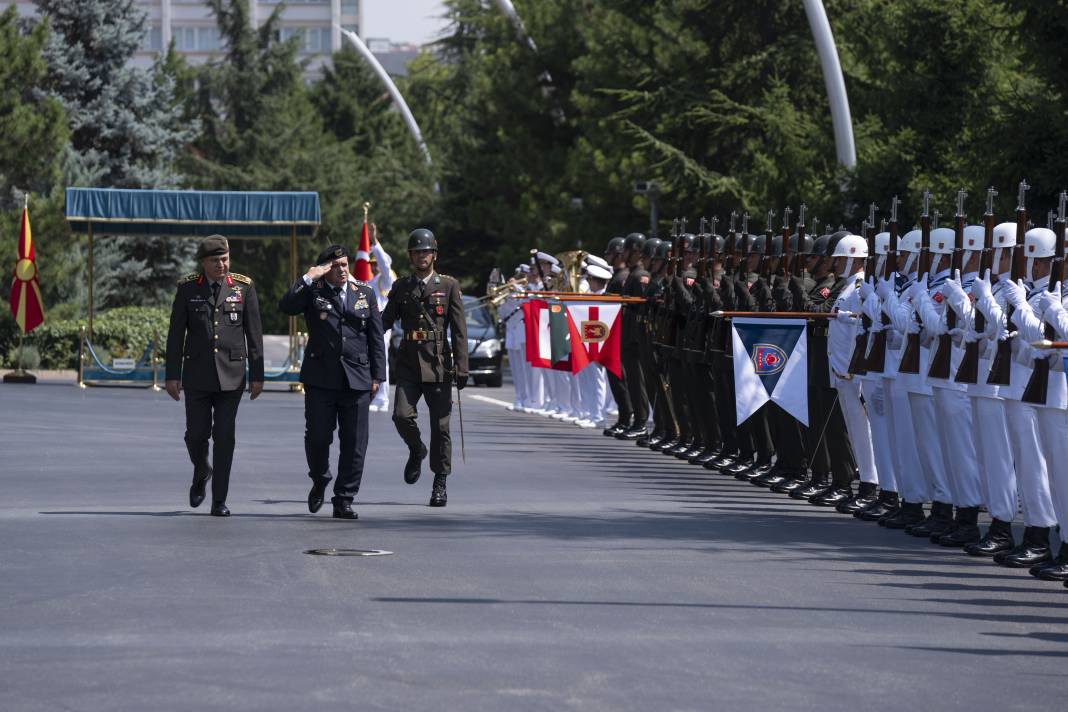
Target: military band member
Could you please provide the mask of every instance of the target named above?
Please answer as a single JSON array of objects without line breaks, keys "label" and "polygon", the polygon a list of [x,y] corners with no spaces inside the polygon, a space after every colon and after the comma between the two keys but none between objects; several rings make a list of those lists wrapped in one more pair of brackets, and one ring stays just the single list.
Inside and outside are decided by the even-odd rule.
[{"label": "military band member", "polygon": [[431,230],[420,228],[410,234],[407,249],[414,273],[395,281],[383,319],[389,324],[399,319],[404,333],[396,363],[396,388],[393,420],[399,434],[409,449],[409,458],[404,469],[404,480],[412,485],[420,478],[422,461],[429,454],[422,441],[416,418],[416,407],[420,397],[426,401],[430,414],[431,431],[430,448],[430,466],[435,475],[429,506],[444,507],[447,503],[446,481],[451,471],[451,438],[449,426],[453,382],[460,391],[467,385],[468,371],[467,330],[459,283],[454,278],[435,272],[438,244]]},{"label": "military band member", "polygon": [[[226,501],[235,444],[236,415],[246,381],[246,366],[252,400],[262,392],[264,377],[262,330],[257,296],[251,278],[230,271],[230,253],[226,237],[212,234],[201,242],[196,255],[203,270],[179,281],[171,313],[166,352],[166,390],[175,401],[180,400],[180,390],[185,389],[186,430],[185,440],[194,471],[189,494],[190,507],[198,507],[204,499],[207,480],[212,479],[212,516],[230,516]],[[208,461],[209,436],[214,443],[211,465]]]},{"label": "military band member", "polygon": [[329,469],[329,454],[335,426],[338,430],[340,451],[332,501],[334,518],[353,519],[358,517],[351,505],[361,485],[368,435],[368,407],[386,377],[383,326],[374,291],[369,284],[350,278],[348,253],[342,245],[332,245],[320,253],[314,266],[295,282],[279,302],[280,311],[290,315],[303,314],[309,335],[301,367],[300,379],[305,389],[305,450],[312,486],[307,499],[309,511],[315,514],[322,505],[328,483],[333,479]]}]

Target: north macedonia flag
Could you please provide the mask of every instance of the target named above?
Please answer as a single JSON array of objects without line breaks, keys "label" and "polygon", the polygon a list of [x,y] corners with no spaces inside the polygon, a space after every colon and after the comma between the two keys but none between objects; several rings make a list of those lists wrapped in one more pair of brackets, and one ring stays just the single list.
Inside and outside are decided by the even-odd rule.
[{"label": "north macedonia flag", "polygon": [[27,207],[23,209],[17,259],[9,300],[12,312],[23,334],[27,334],[44,322],[44,313],[43,302],[40,290],[32,234]]}]

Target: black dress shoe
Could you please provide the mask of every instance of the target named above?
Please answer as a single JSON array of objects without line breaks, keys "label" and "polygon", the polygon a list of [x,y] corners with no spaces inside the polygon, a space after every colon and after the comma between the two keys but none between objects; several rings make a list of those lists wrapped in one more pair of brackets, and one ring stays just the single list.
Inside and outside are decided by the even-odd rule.
[{"label": "black dress shoe", "polygon": [[699,456],[692,461],[696,465],[704,466],[718,458],[720,452],[718,448],[706,448]]},{"label": "black dress shoe", "polygon": [[617,439],[623,440],[634,441],[649,435],[647,428],[634,428],[626,431],[616,436]]},{"label": "black dress shoe", "polygon": [[922,503],[914,503],[902,501],[898,512],[892,516],[880,519],[878,523],[888,529],[897,530],[903,530],[907,527],[919,524],[925,521],[925,516]]},{"label": "black dress shoe", "polygon": [[882,491],[877,498],[868,506],[853,513],[855,517],[863,521],[876,522],[885,516],[895,513],[899,506],[899,500],[897,492]]},{"label": "black dress shoe", "polygon": [[1048,543],[1049,529],[1045,527],[1026,527],[1022,542],[1011,550],[999,553],[994,556],[994,561],[1001,565],[1012,568],[1027,568],[1050,561],[1052,558]]},{"label": "black dress shoe", "polygon": [[809,503],[815,506],[828,507],[834,507],[849,500],[853,495],[852,489],[850,485],[836,485],[821,493],[810,498]]},{"label": "black dress shoe", "polygon": [[770,487],[771,491],[780,494],[788,494],[806,485],[808,481],[807,473],[801,472],[795,472],[781,482]]},{"label": "black dress shoe", "polygon": [[228,517],[232,515],[224,502],[213,502],[210,512],[211,516],[220,517]]},{"label": "black dress shoe", "polygon": [[319,511],[324,501],[325,490],[330,480],[329,478],[321,478],[313,481],[313,484],[308,496],[308,508],[311,513],[315,513]]},{"label": "black dress shoe", "polygon": [[1009,551],[1016,545],[1011,530],[1011,523],[994,518],[991,523],[986,533],[978,542],[964,546],[964,550],[968,555],[991,557],[999,553]]},{"label": "black dress shoe", "polygon": [[873,504],[877,499],[877,485],[873,483],[860,482],[857,493],[846,500],[836,505],[836,511],[845,514],[854,514],[864,509]]},{"label": "black dress shoe", "polygon": [[637,440],[636,445],[640,447],[647,448],[663,440],[664,435],[655,431],[648,436],[648,437]]},{"label": "black dress shoe", "polygon": [[212,469],[209,466],[203,476],[198,477],[195,473],[192,484],[189,491],[189,503],[192,508],[197,508],[204,501],[205,497],[206,485],[211,478],[213,473]]},{"label": "black dress shoe", "polygon": [[603,435],[610,437],[615,437],[619,434],[629,429],[629,426],[621,422],[617,422],[616,424],[604,430]]},{"label": "black dress shoe", "polygon": [[755,462],[751,457],[745,456],[738,458],[731,464],[720,469],[723,474],[732,476],[748,470],[754,466]]},{"label": "black dress shoe", "polygon": [[344,519],[358,519],[358,514],[353,510],[349,501],[336,499],[332,500],[333,508],[333,518]]},{"label": "black dress shoe", "polygon": [[811,478],[806,482],[804,486],[793,490],[789,493],[789,497],[800,500],[806,500],[823,492],[830,487],[827,483],[825,474],[813,474]]},{"label": "black dress shoe", "polygon": [[979,507],[958,507],[954,529],[932,540],[944,547],[962,548],[966,545],[978,542],[980,538],[980,532],[977,524],[979,511]]},{"label": "black dress shoe", "polygon": [[705,451],[703,447],[699,445],[696,445],[687,451],[681,459],[684,459],[692,464],[701,456],[703,455]]},{"label": "black dress shoe", "polygon": [[421,463],[426,457],[428,452],[426,447],[421,443],[418,451],[411,451],[404,469],[404,481],[409,484],[415,484],[419,479],[421,475]]},{"label": "black dress shoe", "polygon": [[1057,555],[1054,559],[1046,563],[1036,565],[1030,568],[1029,573],[1033,576],[1042,580],[1053,581],[1068,581],[1068,543],[1062,542]]},{"label": "black dress shoe", "polygon": [[447,503],[447,498],[446,483],[447,475],[436,474],[429,503],[429,507],[445,507]]},{"label": "black dress shoe", "polygon": [[650,444],[649,448],[651,451],[658,452],[672,448],[678,445],[680,441],[676,435],[672,434],[666,436],[658,442]]},{"label": "black dress shoe", "polygon": [[721,472],[726,468],[734,464],[735,459],[733,454],[720,454],[722,455],[703,466],[707,469]]},{"label": "black dress shoe", "polygon": [[690,450],[691,447],[689,439],[680,441],[675,447],[669,449],[665,449],[661,451],[664,455],[678,458],[682,455]]},{"label": "black dress shoe", "polygon": [[776,465],[765,472],[751,479],[750,483],[756,486],[768,488],[785,481],[789,477],[789,473],[783,468]]}]

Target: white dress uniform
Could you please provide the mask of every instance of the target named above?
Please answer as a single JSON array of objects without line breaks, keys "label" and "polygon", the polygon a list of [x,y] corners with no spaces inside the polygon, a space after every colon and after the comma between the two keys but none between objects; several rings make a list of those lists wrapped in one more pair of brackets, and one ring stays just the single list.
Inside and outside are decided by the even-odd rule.
[{"label": "white dress uniform", "polygon": [[[1040,407],[1023,403],[1020,399],[1030,377],[1036,350],[1029,345],[1029,340],[1041,338],[1041,322],[1035,311],[1048,282],[1048,277],[1024,287],[1030,296],[1025,304],[1017,303],[1011,322],[1019,332],[1013,343],[1014,362],[1022,367],[1012,373],[1014,399],[1008,402],[1008,419],[1018,439],[1017,464],[1017,477],[1026,525],[1033,527],[1053,527],[1057,522],[1050,488],[1049,461],[1063,452],[1068,439],[1059,427],[1059,416],[1065,407],[1066,391],[1063,375],[1051,370],[1049,392],[1046,406]],[[1006,284],[1006,301],[1012,305],[1011,286]]]},{"label": "white dress uniform", "polygon": [[[384,311],[388,301],[388,297],[396,276],[391,269],[392,259],[377,241],[372,246],[371,251],[377,262],[379,273],[370,283],[375,294],[380,311]],[[383,412],[389,412],[389,394],[388,357],[386,363],[386,382],[382,384],[371,404],[371,408]],[[391,325],[384,324],[384,344],[388,356],[391,334]]]},{"label": "white dress uniform", "polygon": [[[882,372],[869,372],[862,377],[862,392],[864,396],[872,439],[872,446],[879,486],[883,492],[898,493],[896,473],[897,468],[895,452],[897,447],[894,441],[890,407],[888,403],[889,396],[887,384],[892,382],[885,372],[891,368],[887,365]],[[863,311],[868,317],[872,325],[869,331],[869,351],[876,334],[882,330],[880,300],[872,288],[869,295],[863,301]]]},{"label": "white dress uniform", "polygon": [[[525,300],[517,296],[510,295],[502,301],[499,311],[499,315],[505,326],[505,347],[507,351],[509,365],[515,390],[515,397],[511,409],[521,412],[529,401],[529,380],[527,372],[529,365],[526,361],[525,347],[526,341],[525,325],[522,309],[522,305]],[[513,291],[518,292],[524,288],[516,286]]]},{"label": "white dress uniform", "polygon": [[834,311],[839,312],[840,318],[829,321],[828,344],[828,356],[830,383],[838,392],[839,400],[847,431],[862,482],[875,484],[879,482],[874,454],[871,429],[861,397],[861,382],[848,374],[849,365],[855,345],[860,323],[856,316],[845,316],[860,314],[862,307],[858,285],[865,279],[862,271],[849,278],[834,304]]},{"label": "white dress uniform", "polygon": [[[1006,336],[1004,284],[1010,276],[1006,273],[991,285],[972,282],[971,293],[974,300],[973,307],[964,327],[964,342],[976,341],[980,344],[976,384],[968,385],[968,393],[972,403],[977,452],[983,477],[983,497],[991,517],[1010,524],[1015,518],[1017,510],[1017,481],[1005,401],[999,386],[986,383],[1000,340]],[[983,314],[984,330],[981,334],[975,330],[977,312]]]},{"label": "white dress uniform", "polygon": [[[949,501],[958,507],[973,508],[983,504],[981,480],[972,427],[972,412],[965,385],[956,383],[953,379],[963,353],[959,347],[951,350],[949,379],[926,378],[932,389],[936,415],[941,426],[939,430],[943,462],[941,470],[945,474],[950,495]],[[923,323],[924,330],[932,339],[932,357],[935,351],[937,338],[947,332],[947,306],[944,290],[951,273],[946,269],[938,273],[931,282],[927,293],[918,293],[913,304]],[[952,335],[950,339],[959,339],[959,335]]]},{"label": "white dress uniform", "polygon": [[[900,405],[908,411],[907,419],[913,428],[911,433],[897,433],[899,447],[917,455],[917,468],[913,471],[903,463],[897,470],[899,493],[908,503],[921,503],[933,500],[949,503],[950,496],[945,476],[931,389],[924,379],[929,362],[928,349],[920,348],[920,374],[900,373],[900,364],[908,334],[922,332],[908,296],[916,280],[916,272],[900,285],[896,293],[891,293],[883,308],[889,317],[898,336],[898,349],[894,355],[896,379],[894,394],[906,394]],[[904,425],[906,415],[898,414],[895,401],[894,415]]]},{"label": "white dress uniform", "polygon": [[[607,419],[607,400],[608,390],[607,377],[604,367],[598,363],[592,363],[575,376],[580,388],[580,403],[581,419],[578,423],[585,427],[604,427],[604,423]],[[601,295],[605,294],[605,288],[594,291],[589,291],[590,294]],[[606,272],[610,278],[611,272]]]},{"label": "white dress uniform", "polygon": [[[1059,536],[1062,542],[1068,542],[1068,460],[1058,459],[1068,456],[1068,411],[1063,409],[1045,408],[1049,413],[1041,432],[1044,445],[1048,446],[1052,443],[1052,449],[1047,451],[1047,462],[1057,463],[1046,468],[1053,497],[1054,510],[1059,524]],[[1064,309],[1068,301],[1063,285],[1061,294],[1038,297],[1038,310],[1042,313],[1043,321],[1053,325],[1058,340],[1068,340],[1068,310]],[[1060,388],[1060,384],[1053,385],[1055,381],[1065,381],[1065,365],[1061,352],[1041,352],[1037,353],[1048,354],[1052,359],[1050,373],[1050,389],[1046,396],[1048,405],[1053,391]],[[1037,336],[1029,326],[1028,337]],[[1042,301],[1047,302],[1043,308]]]},{"label": "white dress uniform", "polygon": [[[548,406],[547,399],[547,381],[546,377],[547,369],[533,367],[523,359],[523,366],[526,374],[527,392],[526,396],[528,400],[524,401],[524,410],[531,413],[546,414]],[[540,281],[528,283],[528,290],[533,291],[540,291],[544,288]],[[523,318],[521,314],[516,318]]]}]

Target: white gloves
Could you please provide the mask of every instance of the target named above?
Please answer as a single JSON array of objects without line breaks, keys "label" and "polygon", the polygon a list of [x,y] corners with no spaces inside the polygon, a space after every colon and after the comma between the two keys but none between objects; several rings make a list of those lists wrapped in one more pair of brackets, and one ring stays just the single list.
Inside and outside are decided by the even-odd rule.
[{"label": "white gloves", "polygon": [[977,301],[992,297],[991,274],[989,268],[985,274],[976,278],[972,285],[971,290],[973,295]]},{"label": "white gloves", "polygon": [[841,323],[849,325],[852,325],[856,323],[857,319],[856,315],[852,312],[844,310],[840,310],[836,312],[836,320]]},{"label": "white gloves", "polygon": [[880,279],[877,284],[876,288],[876,292],[883,301],[888,301],[893,294],[893,286],[890,280],[884,279]]},{"label": "white gloves", "polygon": [[1004,291],[1006,298],[1006,303],[1019,310],[1026,306],[1026,289],[1021,281],[1006,280],[1004,287]]},{"label": "white gloves", "polygon": [[864,280],[861,284],[859,288],[861,299],[865,301],[875,294],[875,290],[871,283],[871,280]]}]

